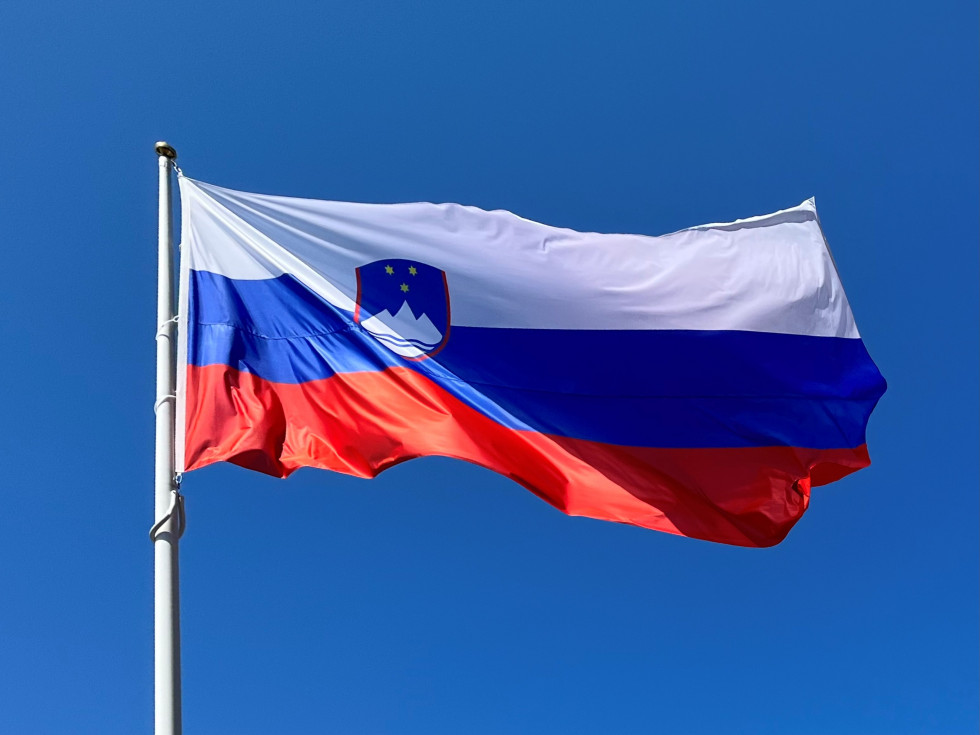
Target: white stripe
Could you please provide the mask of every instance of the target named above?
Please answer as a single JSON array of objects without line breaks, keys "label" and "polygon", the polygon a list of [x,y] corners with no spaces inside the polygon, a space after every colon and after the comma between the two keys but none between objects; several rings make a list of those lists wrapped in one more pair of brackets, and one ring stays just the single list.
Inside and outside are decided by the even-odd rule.
[{"label": "white stripe", "polygon": [[705,225],[662,236],[584,233],[540,224],[504,211],[490,211],[454,204],[362,204],[301,199],[236,192],[182,177],[184,255],[195,270],[206,270],[236,279],[266,279],[289,273],[333,305],[352,312],[356,295],[355,268],[385,258],[414,259],[446,271],[454,325],[504,328],[745,330],[825,336],[858,337],[857,329],[819,225],[812,199],[786,211],[725,224]]}]

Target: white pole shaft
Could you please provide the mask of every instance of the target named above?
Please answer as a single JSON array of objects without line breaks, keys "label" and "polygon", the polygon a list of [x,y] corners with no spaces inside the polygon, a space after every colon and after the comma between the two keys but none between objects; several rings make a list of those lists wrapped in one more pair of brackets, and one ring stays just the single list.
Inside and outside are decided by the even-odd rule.
[{"label": "white pole shaft", "polygon": [[[155,523],[165,518],[172,507],[173,493],[176,489],[174,458],[175,411],[175,359],[172,339],[177,329],[172,321],[174,313],[172,226],[171,162],[176,155],[172,148],[158,144],[156,149],[159,155],[159,197],[158,262],[156,371]],[[182,731],[179,602],[178,532],[176,507],[169,521],[161,526],[154,536],[154,576],[155,735],[179,735]]]}]

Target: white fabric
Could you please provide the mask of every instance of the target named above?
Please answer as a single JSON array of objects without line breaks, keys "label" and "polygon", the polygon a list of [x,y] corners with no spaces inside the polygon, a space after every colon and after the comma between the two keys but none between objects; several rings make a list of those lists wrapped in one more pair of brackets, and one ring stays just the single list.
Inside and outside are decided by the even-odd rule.
[{"label": "white fabric", "polygon": [[584,233],[540,224],[505,211],[490,211],[454,204],[361,204],[281,197],[238,192],[180,177],[183,212],[182,255],[190,269],[208,271],[236,279],[266,279],[289,273],[334,306],[353,312],[356,295],[355,268],[387,257],[417,260],[447,272],[453,325],[508,328],[741,330],[857,338],[858,332],[817,218],[813,200],[774,214],[730,223],[701,226],[658,237],[635,235]]}]

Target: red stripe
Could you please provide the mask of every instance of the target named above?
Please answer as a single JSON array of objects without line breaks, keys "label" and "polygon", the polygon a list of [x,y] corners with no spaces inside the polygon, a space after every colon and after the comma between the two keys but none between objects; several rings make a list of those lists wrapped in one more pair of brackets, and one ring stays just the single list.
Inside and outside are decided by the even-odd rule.
[{"label": "red stripe", "polygon": [[870,464],[866,448],[823,450],[782,447],[700,449],[627,447],[508,429],[465,404],[413,370],[401,368],[336,375],[328,379],[298,384],[273,383],[220,365],[187,368],[186,470],[223,460],[282,478],[305,465],[368,478],[399,462],[429,454],[464,459],[508,476],[567,514],[621,522],[702,539],[745,546],[768,546],[780,542],[807,508],[811,485],[825,484]]}]

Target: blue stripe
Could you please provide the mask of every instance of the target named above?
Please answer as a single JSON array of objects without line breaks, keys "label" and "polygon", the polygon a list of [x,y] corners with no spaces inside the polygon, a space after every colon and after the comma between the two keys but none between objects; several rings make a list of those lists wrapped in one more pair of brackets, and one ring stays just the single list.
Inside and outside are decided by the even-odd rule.
[{"label": "blue stripe", "polygon": [[205,272],[192,273],[188,361],[195,365],[225,364],[275,382],[300,383],[341,373],[404,366],[426,375],[453,394],[508,427],[623,445],[662,447],[796,446],[824,449],[863,445],[867,419],[886,386],[860,340],[753,332],[665,330],[606,330],[598,331],[500,329],[453,326],[446,347],[433,358],[417,362],[402,360],[355,324],[350,313],[335,309],[289,276],[259,281],[236,281]]}]

